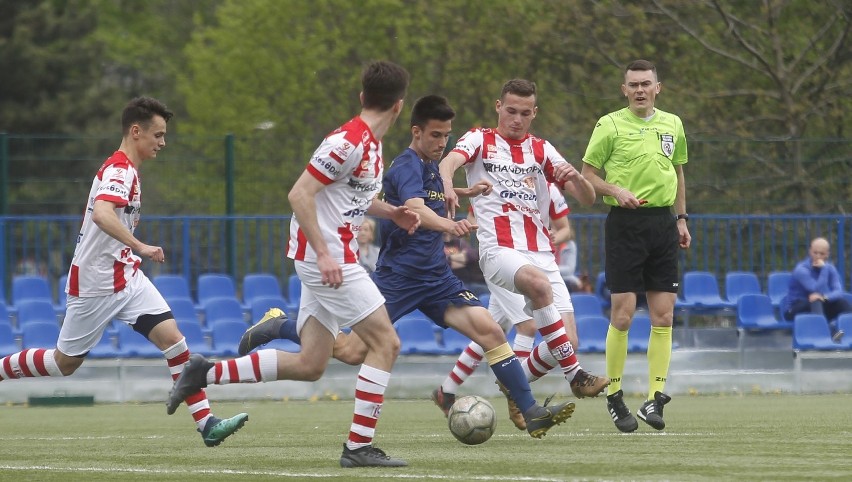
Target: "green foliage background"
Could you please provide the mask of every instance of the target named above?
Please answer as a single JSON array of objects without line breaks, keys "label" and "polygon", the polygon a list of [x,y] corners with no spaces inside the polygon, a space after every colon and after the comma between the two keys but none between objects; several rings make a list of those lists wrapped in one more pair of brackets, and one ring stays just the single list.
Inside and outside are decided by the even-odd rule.
[{"label": "green foliage background", "polygon": [[[43,0],[28,2],[0,0],[0,130],[14,134],[71,134],[78,136],[35,148],[10,139],[9,192],[14,212],[76,212],[78,203],[25,204],[34,177],[55,179],[52,197],[82,189],[70,180],[86,184],[109,148],[81,154],[81,135],[117,146],[119,108],[132,96],[144,94],[163,98],[178,114],[170,126],[169,148],[145,169],[148,213],[222,214],[225,204],[224,135],[236,135],[235,212],[273,214],[290,211],[284,193],[295,180],[321,137],[358,112],[359,70],[370,60],[384,58],[403,64],[413,75],[407,103],[429,92],[447,96],[458,112],[455,135],[495,121],[494,102],[504,81],[514,77],[530,78],[539,84],[539,114],[533,126],[535,133],[551,140],[570,159],[579,163],[596,118],[625,105],[619,89],[624,64],[638,57],[655,61],[664,88],[657,106],[682,116],[690,139],[689,204],[694,213],[846,213],[852,206],[848,177],[852,148],[846,113],[852,105],[851,3],[841,0],[767,0],[748,2],[713,0],[474,0],[424,2],[412,0],[147,0]],[[384,141],[387,161],[408,144],[407,111]]]}]

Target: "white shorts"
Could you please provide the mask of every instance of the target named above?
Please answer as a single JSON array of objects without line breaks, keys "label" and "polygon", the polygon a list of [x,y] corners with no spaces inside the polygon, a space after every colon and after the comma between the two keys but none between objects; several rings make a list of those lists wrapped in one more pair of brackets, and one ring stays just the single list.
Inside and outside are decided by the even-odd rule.
[{"label": "white shorts", "polygon": [[513,325],[532,318],[532,308],[528,299],[517,291],[514,281],[515,274],[522,266],[531,265],[537,268],[545,274],[549,280],[552,288],[554,304],[558,312],[565,313],[574,311],[569,292],[561,275],[552,252],[542,252],[520,251],[508,248],[494,247],[482,253],[480,259],[480,266],[491,291],[489,305],[489,310],[494,318],[502,326],[505,320]]},{"label": "white shorts", "polygon": [[112,320],[117,319],[133,325],[139,316],[160,314],[170,311],[168,304],[156,288],[141,270],[137,271],[122,291],[105,296],[85,297],[67,296],[65,319],[61,328],[57,346],[60,352],[70,356],[78,356],[87,353],[98,343]]},{"label": "white shorts", "polygon": [[322,276],[316,264],[302,261],[295,261],[296,272],[303,285],[297,319],[297,331],[300,332],[309,316],[313,316],[336,337],[341,328],[348,327],[358,323],[384,304],[385,299],[367,273],[361,265],[348,263],[342,265],[344,283],[337,289],[322,284]]}]

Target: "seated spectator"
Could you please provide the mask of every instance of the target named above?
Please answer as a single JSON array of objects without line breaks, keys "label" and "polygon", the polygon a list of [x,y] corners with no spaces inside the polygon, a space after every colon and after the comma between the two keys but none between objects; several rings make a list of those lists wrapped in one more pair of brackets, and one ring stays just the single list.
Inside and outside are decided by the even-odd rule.
[{"label": "seated spectator", "polygon": [[374,219],[365,217],[357,236],[357,240],[359,247],[359,263],[369,274],[375,271],[379,253],[379,247],[374,243],[376,224]]},{"label": "seated spectator", "polygon": [[826,238],[817,238],[812,240],[807,258],[797,264],[793,270],[788,293],[781,301],[781,311],[785,319],[792,320],[796,314],[806,312],[824,315],[829,322],[833,340],[837,343],[841,342],[844,335],[843,331],[838,329],[836,325],[836,317],[842,313],[852,311],[852,305],[842,296],[843,290],[839,274],[835,266],[828,261],[830,252],[830,245]]}]

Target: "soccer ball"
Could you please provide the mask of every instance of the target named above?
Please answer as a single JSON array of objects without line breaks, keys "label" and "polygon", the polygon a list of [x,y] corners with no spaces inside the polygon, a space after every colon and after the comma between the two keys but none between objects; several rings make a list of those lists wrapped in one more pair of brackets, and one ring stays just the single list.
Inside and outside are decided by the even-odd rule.
[{"label": "soccer ball", "polygon": [[483,443],[492,436],[496,428],[496,413],[490,402],[478,396],[465,396],[457,399],[450,409],[448,416],[448,425],[451,433],[461,442],[468,445],[475,445]]}]

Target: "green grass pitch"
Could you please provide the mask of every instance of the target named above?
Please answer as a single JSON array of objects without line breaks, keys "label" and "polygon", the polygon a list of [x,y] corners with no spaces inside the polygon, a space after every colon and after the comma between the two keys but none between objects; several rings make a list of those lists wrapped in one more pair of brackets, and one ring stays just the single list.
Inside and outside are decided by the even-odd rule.
[{"label": "green grass pitch", "polygon": [[[496,435],[483,445],[465,446],[453,439],[439,410],[427,400],[387,400],[379,423],[376,445],[409,462],[409,467],[394,469],[341,469],[337,462],[351,421],[352,400],[212,402],[215,414],[226,417],[245,410],[251,417],[245,427],[217,448],[205,448],[185,408],[167,417],[164,404],[106,404],[87,407],[0,406],[0,480],[123,480],[189,481],[279,480],[536,481],[603,480],[851,480],[852,469],[852,395],[777,395],[678,396],[665,408],[666,430],[658,433],[640,421],[640,430],[631,434],[618,433],[609,419],[603,398],[579,400],[573,418],[538,441],[515,429],[507,419],[504,399],[491,397],[499,416]],[[637,397],[628,397],[629,408],[635,413],[642,401]]]}]

